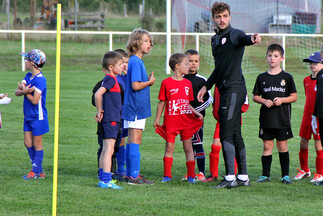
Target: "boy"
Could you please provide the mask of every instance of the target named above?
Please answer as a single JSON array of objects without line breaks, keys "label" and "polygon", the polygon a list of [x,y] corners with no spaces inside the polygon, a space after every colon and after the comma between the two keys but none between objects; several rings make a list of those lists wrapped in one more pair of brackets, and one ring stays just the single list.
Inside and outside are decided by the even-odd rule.
[{"label": "boy", "polygon": [[[316,88],[317,92],[316,94],[315,105],[313,114],[312,119],[312,124],[313,132],[316,131],[317,126],[318,122],[320,125],[323,125],[323,111],[322,113],[323,107],[323,102],[322,104],[323,98],[323,69],[318,72],[317,77]],[[314,185],[318,185],[323,186],[323,181],[317,181],[319,182],[315,182]],[[322,63],[323,55],[323,46],[322,46],[320,55],[321,57],[321,61]],[[323,127],[320,127],[319,129],[319,133],[322,134],[323,134]],[[322,160],[320,160],[316,162],[321,162],[320,167],[322,167]],[[321,144],[323,143],[322,136],[321,137]]]},{"label": "boy", "polygon": [[315,141],[315,147],[317,155],[316,160],[316,170],[317,172],[311,182],[323,181],[323,154],[321,142],[320,138],[319,129],[317,128],[313,132],[311,124],[312,117],[314,110],[316,95],[316,80],[318,72],[323,69],[322,58],[321,60],[320,52],[314,52],[310,57],[303,60],[303,62],[308,62],[312,73],[310,76],[305,77],[303,82],[305,91],[306,98],[303,115],[302,122],[299,134],[301,138],[300,143],[300,148],[299,157],[301,169],[298,169],[298,174],[292,179],[297,180],[310,177],[311,173],[308,167],[308,152],[309,138],[310,140],[313,133],[313,138]]},{"label": "boy", "polygon": [[[122,142],[121,139],[122,131],[120,130],[117,138],[115,146],[114,153],[112,157],[112,164],[111,171],[112,173],[116,173],[116,154],[118,151],[120,142]],[[98,121],[97,128],[98,141],[99,147],[97,151],[97,158],[98,168],[99,166],[99,161],[103,146],[102,130],[101,125]],[[126,71],[128,62],[128,58],[126,52],[121,49],[117,49],[114,51],[122,55],[124,64],[123,67],[123,72]],[[98,81],[94,87],[92,91],[92,105],[95,106],[95,94],[96,92],[101,86],[103,79],[99,81]],[[123,76],[117,75],[117,80],[121,89],[121,92],[122,100],[123,102],[124,87],[123,89],[124,84],[125,80],[124,82]],[[98,171],[98,177],[99,175],[99,169]],[[115,175],[113,175],[114,179]]]},{"label": "boy", "polygon": [[[194,100],[190,102],[193,108],[200,113],[205,117],[205,109],[211,105],[213,101],[213,99],[211,95],[211,91],[208,91],[208,94],[205,94],[203,100],[206,102],[199,102],[197,99],[197,95],[198,91],[202,88],[206,81],[206,78],[198,74],[197,71],[199,68],[200,61],[200,57],[198,51],[191,49],[184,52],[189,58],[189,73],[183,77],[191,81],[193,90]],[[205,180],[205,153],[203,147],[203,134],[204,124],[202,127],[193,135],[192,142],[193,147],[194,155],[196,159],[199,172],[196,177],[199,182]],[[186,175],[184,179],[188,179]]]},{"label": "boy", "polygon": [[46,56],[40,49],[34,49],[26,53],[21,53],[25,60],[25,68],[30,71],[26,75],[22,82],[18,82],[18,87],[15,93],[16,96],[24,96],[23,111],[24,109],[24,143],[29,155],[32,165],[32,170],[28,174],[23,176],[23,179],[43,179],[45,176],[42,166],[43,158],[43,147],[42,138],[45,133],[49,132],[49,128],[46,105],[47,86],[45,77],[43,76],[42,69],[46,61]]},{"label": "boy", "polygon": [[259,137],[263,140],[263,154],[261,159],[262,163],[263,175],[256,181],[259,183],[270,181],[270,171],[272,159],[272,153],[274,145],[274,139],[276,139],[277,148],[279,152],[279,156],[282,174],[282,183],[286,184],[290,184],[292,183],[289,176],[289,155],[287,143],[287,140],[293,137],[291,126],[291,103],[296,102],[297,98],[297,94],[295,84],[292,76],[281,69],[280,65],[284,58],[284,50],[279,44],[272,44],[267,47],[266,57],[269,67],[268,71],[258,75],[253,91],[253,101],[262,105],[260,111],[260,115],[259,119],[260,125]]},{"label": "boy", "polygon": [[[182,53],[174,53],[169,60],[169,65],[173,72],[173,75],[162,82],[158,98],[160,100],[158,104],[154,125],[156,132],[166,140],[166,146],[163,160],[164,162],[164,177],[161,183],[170,182],[172,178],[171,169],[173,161],[173,154],[175,147],[175,138],[179,133],[183,143],[183,147],[186,157],[187,172],[188,176],[187,181],[190,183],[195,183],[195,165],[194,156],[191,139],[194,133],[199,130],[203,124],[203,115],[198,112],[190,105],[190,101],[194,101],[192,86],[191,82],[183,77],[183,75],[187,75],[189,71],[189,63],[188,56]],[[165,108],[163,125],[161,127],[159,122],[164,108]]]},{"label": "boy", "polygon": [[[117,169],[115,175],[113,175],[113,178],[118,180],[120,181],[125,181],[126,171],[125,167],[126,163],[126,154],[125,143],[125,139],[128,135],[128,130],[124,128],[123,124],[123,120],[121,120],[121,130],[122,128],[121,140],[118,151],[114,154],[116,154],[117,164]],[[117,49],[114,51],[122,55],[124,64],[123,73],[124,74],[117,75],[117,79],[120,86],[122,86],[123,90],[125,90],[125,85],[127,72],[129,59],[128,54],[122,49]],[[123,99],[123,94],[122,97]]]},{"label": "boy", "polygon": [[154,185],[154,182],[146,179],[140,174],[141,156],[140,148],[142,141],[142,135],[145,128],[147,118],[151,116],[150,95],[150,86],[152,86],[156,80],[153,71],[149,77],[148,75],[142,58],[147,54],[153,46],[153,39],[150,33],[143,29],[134,29],[130,35],[127,45],[127,50],[130,57],[129,60],[128,69],[126,79],[124,103],[122,109],[122,119],[124,119],[124,128],[128,128],[128,137],[126,149],[126,161],[128,184],[135,185]]},{"label": "boy", "polygon": [[122,73],[123,65],[123,60],[121,55],[115,52],[107,52],[103,58],[102,64],[103,70],[106,75],[102,82],[102,86],[99,88],[95,94],[95,102],[97,110],[95,119],[100,122],[102,130],[103,146],[99,162],[99,176],[100,180],[98,186],[102,188],[123,189],[118,186],[112,181],[111,164],[112,163],[111,159],[114,152],[114,148],[117,137],[120,129],[121,122],[121,116],[120,118],[122,104],[121,99],[121,91],[115,75]]}]

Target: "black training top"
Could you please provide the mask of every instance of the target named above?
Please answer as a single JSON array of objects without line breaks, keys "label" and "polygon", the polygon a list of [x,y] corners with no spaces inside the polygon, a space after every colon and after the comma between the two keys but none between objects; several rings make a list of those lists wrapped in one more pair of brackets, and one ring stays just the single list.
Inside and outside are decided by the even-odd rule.
[{"label": "black training top", "polygon": [[314,115],[319,118],[323,118],[323,70],[320,70],[317,75],[316,90],[317,91],[316,96],[315,106],[313,115]]},{"label": "black training top", "polygon": [[[262,73],[258,75],[253,91],[253,95],[258,95],[265,99],[269,99],[273,101],[274,97],[288,97],[292,93],[296,93],[296,87],[292,75],[282,70],[279,74],[272,75],[267,72]],[[260,111],[259,121],[261,128],[266,128],[287,129],[291,128],[291,103],[284,103],[279,106],[273,106],[269,108],[262,104]]]},{"label": "black training top", "polygon": [[184,75],[184,79],[185,78],[191,81],[193,89],[194,101],[191,101],[190,104],[199,112],[204,116],[205,116],[205,109],[211,105],[213,101],[213,99],[209,91],[205,96],[204,94],[203,100],[204,102],[203,103],[198,101],[197,96],[197,95],[199,91],[204,85],[206,81],[206,78],[202,76],[197,73],[193,74],[190,74]]},{"label": "black training top", "polygon": [[251,39],[251,35],[247,35],[241,30],[232,28],[231,25],[226,29],[218,32],[215,30],[216,34],[211,38],[212,53],[214,58],[215,64],[215,68],[211,75],[208,79],[205,85],[209,91],[215,83],[220,92],[242,92],[244,89],[246,93],[245,81],[242,73],[241,64],[244,52],[244,47],[247,45],[254,45]]}]

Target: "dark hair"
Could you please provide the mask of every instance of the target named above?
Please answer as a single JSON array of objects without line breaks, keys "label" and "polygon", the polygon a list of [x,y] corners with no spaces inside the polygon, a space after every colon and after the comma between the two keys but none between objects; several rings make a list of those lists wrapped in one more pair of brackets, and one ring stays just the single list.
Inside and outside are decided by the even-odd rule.
[{"label": "dark hair", "polygon": [[129,56],[135,55],[138,52],[143,41],[142,42],[143,35],[147,34],[150,40],[152,48],[153,46],[153,39],[149,32],[143,29],[137,28],[138,29],[134,29],[130,35],[127,44],[127,51]]},{"label": "dark hair", "polygon": [[172,55],[171,56],[169,59],[169,65],[172,71],[174,71],[176,64],[180,64],[184,58],[188,58],[188,56],[186,54],[182,53],[176,53]]},{"label": "dark hair", "polygon": [[111,51],[110,51],[106,53],[105,52],[102,62],[102,67],[107,70],[110,65],[116,65],[119,60],[123,60],[122,54],[121,56],[119,53]]},{"label": "dark hair", "polygon": [[224,12],[225,10],[229,10],[228,11],[230,15],[230,6],[227,4],[221,1],[222,2],[214,2],[211,8],[212,16],[213,18],[215,14],[218,14]]},{"label": "dark hair", "polygon": [[266,56],[269,52],[278,51],[283,58],[284,54],[284,50],[282,46],[278,44],[272,44],[268,46],[267,49]]},{"label": "dark hair", "polygon": [[123,57],[128,58],[128,55],[126,51],[122,49],[115,49],[114,52],[116,52],[123,56]]},{"label": "dark hair", "polygon": [[199,52],[198,51],[193,49],[190,49],[186,51],[185,54],[188,55],[199,55]]}]

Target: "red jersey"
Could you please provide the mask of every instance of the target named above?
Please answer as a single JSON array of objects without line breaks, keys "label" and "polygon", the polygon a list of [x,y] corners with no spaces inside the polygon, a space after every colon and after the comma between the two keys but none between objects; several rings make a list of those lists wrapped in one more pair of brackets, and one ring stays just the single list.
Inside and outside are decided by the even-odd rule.
[{"label": "red jersey", "polygon": [[[214,100],[212,105],[213,107],[213,115],[216,120],[219,121],[219,117],[218,112],[220,104],[220,94],[218,89],[216,85],[215,87],[214,92]],[[249,107],[249,104],[248,97],[247,95],[244,103],[241,109],[242,114],[243,113],[247,111]]]},{"label": "red jersey", "polygon": [[166,101],[163,126],[165,126],[167,131],[180,130],[190,127],[195,124],[200,124],[201,120],[199,118],[195,117],[191,109],[190,105],[190,101],[194,100],[192,84],[188,79],[183,78],[183,80],[175,80],[171,77],[170,77],[162,81],[160,90],[158,98],[160,100]]},{"label": "red jersey", "polygon": [[303,83],[306,97],[306,101],[305,102],[303,116],[302,120],[302,124],[307,125],[311,125],[312,115],[314,111],[315,102],[316,96],[316,78],[312,78],[311,75],[304,78]]}]

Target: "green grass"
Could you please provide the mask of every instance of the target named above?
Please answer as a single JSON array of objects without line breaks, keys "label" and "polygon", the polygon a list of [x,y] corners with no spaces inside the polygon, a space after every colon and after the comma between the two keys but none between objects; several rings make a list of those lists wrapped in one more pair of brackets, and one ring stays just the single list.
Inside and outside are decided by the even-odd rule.
[{"label": "green grass", "polygon": [[[173,174],[174,178],[172,184],[160,184],[163,174],[163,156],[165,141],[155,133],[152,126],[158,101],[157,97],[161,81],[166,78],[165,71],[165,46],[155,41],[155,47],[144,59],[148,73],[154,70],[157,80],[151,88],[152,117],[148,118],[142,141],[141,152],[141,174],[157,183],[153,186],[130,186],[120,182],[124,190],[118,191],[98,189],[96,176],[97,170],[96,152],[98,147],[96,134],[95,109],[91,104],[91,91],[96,82],[104,76],[100,66],[102,57],[107,48],[107,43],[95,43],[91,44],[72,42],[62,42],[59,146],[57,215],[300,215],[306,211],[306,215],[322,215],[322,203],[323,187],[313,187],[308,180],[296,181],[291,185],[283,185],[280,181],[281,174],[277,150],[273,149],[272,180],[269,184],[255,184],[256,179],[261,175],[262,142],[258,137],[258,118],[260,105],[250,101],[250,108],[244,115],[242,130],[247,152],[248,169],[252,185],[250,188],[222,189],[217,190],[210,187],[218,183],[199,183],[192,185],[180,180],[186,172],[185,157],[178,137],[174,157]],[[47,105],[49,113],[50,132],[44,136],[43,144],[45,149],[43,166],[46,172],[46,179],[37,181],[25,181],[20,178],[32,168],[23,144],[23,119],[22,106],[23,98],[13,96],[18,82],[23,78],[25,73],[21,72],[20,41],[0,40],[0,92],[8,92],[13,99],[10,105],[0,105],[3,127],[0,131],[0,150],[1,154],[0,167],[0,215],[50,215],[52,206],[53,168],[55,84],[55,42],[26,42],[26,51],[35,47],[43,49],[48,59],[44,69],[48,84]],[[299,165],[298,157],[299,145],[299,131],[305,98],[302,83],[304,77],[310,74],[304,67],[298,73],[288,69],[292,67],[287,64],[287,69],[294,77],[298,92],[298,101],[293,104],[292,123],[294,138],[289,140],[290,162],[290,176],[294,176]],[[204,150],[209,155],[215,124],[210,107],[205,120]],[[245,73],[250,100],[252,90],[257,73]],[[312,140],[309,149],[309,166],[313,172],[315,169],[315,148]],[[219,168],[219,174],[225,175],[222,153]],[[204,65],[201,65],[201,74],[208,77],[209,73]],[[116,44],[114,48],[122,48],[122,44]],[[208,169],[208,156],[206,168]]]}]

